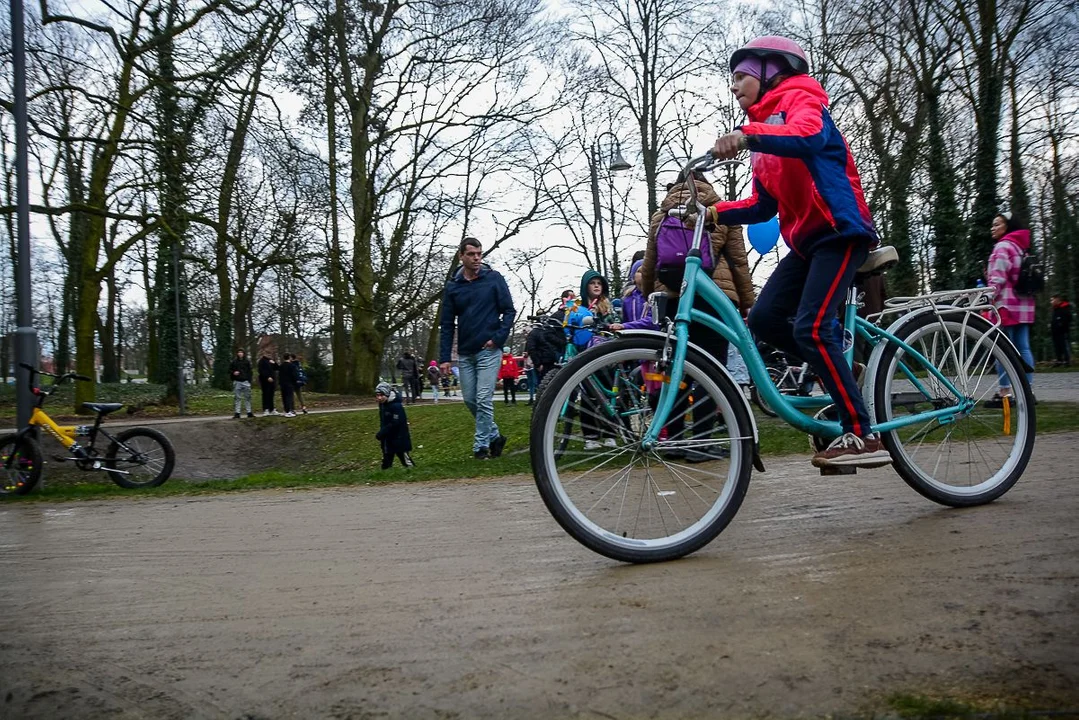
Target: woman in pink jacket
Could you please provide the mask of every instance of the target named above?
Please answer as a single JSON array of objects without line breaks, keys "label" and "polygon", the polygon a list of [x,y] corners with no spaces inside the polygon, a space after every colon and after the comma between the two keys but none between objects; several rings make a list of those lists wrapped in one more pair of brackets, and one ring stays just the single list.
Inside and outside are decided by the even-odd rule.
[{"label": "woman in pink jacket", "polygon": [[[997,291],[994,300],[1000,314],[1002,330],[1017,348],[1022,358],[1031,367],[1035,366],[1030,344],[1030,331],[1035,319],[1035,298],[1031,295],[1020,295],[1016,290],[1023,257],[1030,247],[1030,232],[1008,211],[995,216],[991,228],[991,235],[995,243],[989,259],[987,271],[987,283]],[[986,405],[990,407],[1000,407],[1001,398],[1013,394],[1008,377],[998,367],[999,391]],[[1027,373],[1028,382],[1033,383],[1033,373]]]}]

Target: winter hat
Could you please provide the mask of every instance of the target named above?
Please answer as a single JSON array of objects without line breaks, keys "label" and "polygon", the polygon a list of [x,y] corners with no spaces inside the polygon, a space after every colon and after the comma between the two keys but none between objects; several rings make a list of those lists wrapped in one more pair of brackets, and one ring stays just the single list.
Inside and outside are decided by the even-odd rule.
[{"label": "winter hat", "polygon": [[437,366],[437,361],[432,359],[431,361],[430,359],[429,366],[432,367]]},{"label": "winter hat", "polygon": [[503,347],[502,350],[503,354],[508,354],[510,353],[510,349],[507,345],[507,347]]},{"label": "winter hat", "polygon": [[392,394],[392,389],[389,383],[384,382],[380,382],[375,389],[375,394],[383,395],[388,397]]},{"label": "winter hat", "polygon": [[633,263],[630,269],[628,279],[631,284],[633,283],[635,274],[643,265],[643,260],[638,260]]},{"label": "winter hat", "polygon": [[763,65],[764,71],[764,77],[762,77],[762,63],[760,58],[750,56],[743,59],[734,67],[732,74],[740,73],[757,78],[763,84],[767,85],[775,75],[782,71],[789,69],[789,64],[785,61],[781,59],[773,57],[766,58]]}]

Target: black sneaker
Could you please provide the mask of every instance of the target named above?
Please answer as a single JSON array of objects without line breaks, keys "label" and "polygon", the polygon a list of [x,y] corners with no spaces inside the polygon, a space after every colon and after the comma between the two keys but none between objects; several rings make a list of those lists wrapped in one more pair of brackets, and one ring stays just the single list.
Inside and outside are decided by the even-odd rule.
[{"label": "black sneaker", "polygon": [[240,419],[240,417],[241,417],[239,413],[235,413],[233,416],[233,419]]},{"label": "black sneaker", "polygon": [[255,416],[256,415],[252,412],[248,412],[247,414],[247,418],[254,418]]},{"label": "black sneaker", "polygon": [[479,460],[487,460],[490,456],[488,449],[485,447],[478,450],[474,451],[474,459]]},{"label": "black sneaker", "polygon": [[658,452],[662,458],[666,460],[682,460],[686,458],[686,451],[681,448],[671,448],[669,449],[662,449]]},{"label": "black sneaker", "polygon": [[490,449],[490,457],[495,458],[500,457],[507,441],[506,437],[500,434],[495,440],[491,442]]}]

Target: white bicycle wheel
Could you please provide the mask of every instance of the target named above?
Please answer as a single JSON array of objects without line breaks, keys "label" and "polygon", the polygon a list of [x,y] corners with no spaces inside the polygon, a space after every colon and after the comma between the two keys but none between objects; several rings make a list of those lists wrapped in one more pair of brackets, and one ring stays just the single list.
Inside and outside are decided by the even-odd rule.
[{"label": "white bicycle wheel", "polygon": [[678,558],[699,549],[717,536],[733,518],[745,495],[751,474],[754,448],[753,429],[743,396],[727,375],[693,350],[689,354],[675,407],[655,447],[645,448],[641,439],[652,423],[658,386],[664,379],[655,364],[660,358],[664,341],[652,338],[622,338],[592,348],[562,368],[536,407],[531,426],[531,461],[540,494],[553,516],[571,536],[598,553],[624,562],[652,562]]},{"label": "white bicycle wheel", "polygon": [[[1015,484],[1027,466],[1033,450],[1037,425],[1032,395],[1019,354],[1002,333],[981,317],[956,315],[944,320],[928,313],[899,328],[895,335],[922,355],[948,379],[963,396],[970,408],[955,414],[903,427],[881,436],[892,456],[895,469],[904,480],[922,495],[941,504],[958,507],[985,504],[1003,495]],[[879,423],[915,414],[958,406],[961,402],[939,379],[928,373],[924,364],[897,345],[891,344],[884,350],[874,380],[875,420]],[[998,368],[1014,391],[1006,405],[993,400],[999,385]]]}]

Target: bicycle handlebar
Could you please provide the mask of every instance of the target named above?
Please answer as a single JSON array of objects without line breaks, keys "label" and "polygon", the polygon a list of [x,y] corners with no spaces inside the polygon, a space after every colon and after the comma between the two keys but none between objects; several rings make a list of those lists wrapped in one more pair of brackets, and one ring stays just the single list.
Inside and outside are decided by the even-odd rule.
[{"label": "bicycle handlebar", "polygon": [[87,382],[95,382],[92,378],[79,374],[71,372],[61,375],[40,370],[24,362],[20,362],[18,366],[30,371],[29,384],[32,391],[34,388],[34,374],[55,378],[52,387],[56,387],[70,379]]}]

